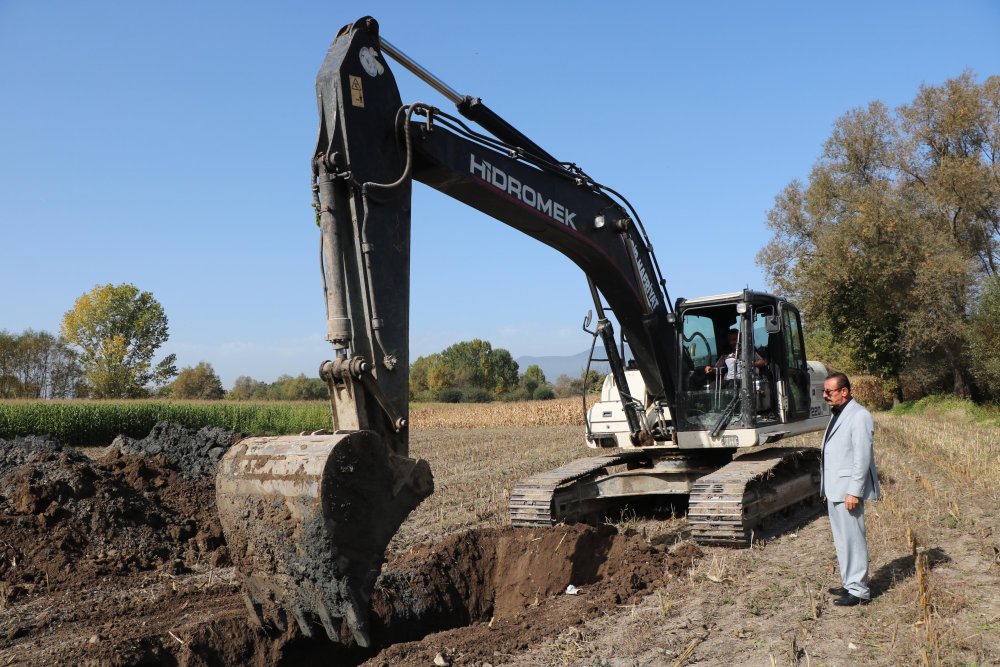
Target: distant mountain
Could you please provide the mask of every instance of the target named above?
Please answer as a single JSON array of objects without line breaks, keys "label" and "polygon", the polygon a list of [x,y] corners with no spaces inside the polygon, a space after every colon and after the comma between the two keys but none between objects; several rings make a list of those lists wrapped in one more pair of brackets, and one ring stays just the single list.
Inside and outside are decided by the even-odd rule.
[{"label": "distant mountain", "polygon": [[[515,359],[519,367],[519,370],[522,374],[529,365],[537,365],[542,369],[547,381],[554,383],[560,375],[566,375],[572,378],[578,378],[586,368],[589,354],[589,350],[585,350],[577,354],[566,356],[523,356]],[[605,362],[594,362],[590,368],[600,373],[609,373],[609,365]],[[599,347],[596,355],[603,358],[603,349]]]}]

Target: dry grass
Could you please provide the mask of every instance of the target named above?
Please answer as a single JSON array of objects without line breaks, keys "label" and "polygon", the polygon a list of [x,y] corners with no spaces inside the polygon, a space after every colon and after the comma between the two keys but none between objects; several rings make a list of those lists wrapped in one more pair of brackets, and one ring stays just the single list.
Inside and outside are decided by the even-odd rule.
[{"label": "dry grass", "polygon": [[[978,666],[1000,663],[1000,429],[940,415],[898,415],[877,413],[876,455],[883,482],[884,500],[868,505],[867,518],[874,597],[871,605],[846,610],[830,606],[825,588],[836,583],[836,564],[826,518],[821,518],[765,546],[746,550],[706,549],[706,557],[692,564],[691,575],[653,592],[643,604],[572,629],[513,664],[717,664],[838,665],[845,664]],[[397,551],[469,526],[506,524],[508,491],[519,479],[593,453],[584,446],[578,400],[525,404],[419,406],[414,413],[411,452],[430,461],[438,489],[407,521],[392,546]],[[684,536],[682,527],[639,526],[642,531],[667,531],[671,542]],[[527,427],[541,419],[565,419],[565,426]],[[565,417],[553,416],[561,402]],[[636,524],[634,517],[622,517],[623,524]]]},{"label": "dry grass", "polygon": [[507,428],[537,426],[583,426],[583,410],[581,397],[539,401],[476,403],[413,403],[410,407],[410,427],[415,430],[438,428]]},{"label": "dry grass", "polygon": [[[429,461],[435,480],[435,492],[409,517],[393,540],[390,550],[398,550],[466,528],[479,525],[496,526],[509,525],[507,504],[511,487],[520,480],[538,472],[557,467],[577,458],[594,454],[585,446],[582,426],[550,426],[495,428],[434,428],[418,426],[410,434],[410,454]],[[436,413],[448,415],[448,410]]]},{"label": "dry grass", "polygon": [[877,460],[883,476],[884,498],[867,514],[872,563],[896,563],[888,589],[878,601],[885,614],[867,619],[866,628],[888,664],[971,665],[996,664],[1000,610],[996,592],[1000,579],[996,554],[1000,532],[1000,430],[934,414],[900,416],[880,413],[877,417]]}]

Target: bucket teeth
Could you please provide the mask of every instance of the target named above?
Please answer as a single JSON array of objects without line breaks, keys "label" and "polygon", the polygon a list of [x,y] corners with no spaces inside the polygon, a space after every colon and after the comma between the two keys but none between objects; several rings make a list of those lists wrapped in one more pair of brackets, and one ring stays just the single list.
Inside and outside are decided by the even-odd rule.
[{"label": "bucket teeth", "polygon": [[345,620],[356,645],[369,646],[368,615],[371,593],[385,557],[385,548],[407,515],[434,490],[428,463],[394,455],[375,433],[358,431],[340,434],[248,438],[233,446],[220,463],[216,484],[220,518],[232,558],[242,579],[250,613],[265,626],[282,627],[285,619],[294,619],[304,637],[321,631],[334,641],[343,641],[340,622]]}]

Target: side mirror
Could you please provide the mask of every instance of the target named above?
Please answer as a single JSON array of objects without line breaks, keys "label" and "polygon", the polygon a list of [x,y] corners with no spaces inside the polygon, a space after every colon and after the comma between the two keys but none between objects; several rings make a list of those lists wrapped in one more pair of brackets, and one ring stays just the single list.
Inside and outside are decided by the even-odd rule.
[{"label": "side mirror", "polygon": [[588,310],[583,323],[582,327],[584,331],[593,335],[597,334],[589,329],[592,321],[593,314],[592,310]]},{"label": "side mirror", "polygon": [[778,333],[782,330],[781,319],[776,308],[772,305],[767,305],[756,309],[756,317],[763,317],[765,331],[768,335]]}]

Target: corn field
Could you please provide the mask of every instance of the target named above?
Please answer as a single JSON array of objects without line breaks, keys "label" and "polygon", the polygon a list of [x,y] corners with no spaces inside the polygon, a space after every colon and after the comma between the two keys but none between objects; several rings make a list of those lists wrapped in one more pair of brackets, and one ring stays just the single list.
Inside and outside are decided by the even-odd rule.
[{"label": "corn field", "polygon": [[31,435],[49,435],[63,443],[78,446],[100,446],[109,444],[118,434],[144,438],[158,421],[170,421],[194,428],[216,426],[254,435],[280,435],[329,428],[331,424],[330,406],[326,401],[303,402],[155,401],[73,401],[0,401],[0,439]]},{"label": "corn field", "polygon": [[[0,439],[31,435],[49,435],[63,443],[78,446],[101,446],[109,444],[118,434],[143,438],[158,421],[170,421],[194,428],[217,426],[252,435],[279,435],[331,428],[330,405],[324,401],[259,402],[245,401],[166,401],[150,400],[114,401],[48,401],[14,400],[0,402]],[[582,425],[582,405],[579,397],[546,401],[476,404],[412,404],[410,413],[411,427],[416,429]]]},{"label": "corn field", "polygon": [[582,398],[570,398],[536,401],[480,403],[415,403],[410,406],[410,426],[415,429],[442,428],[500,428],[538,426],[584,426]]}]

